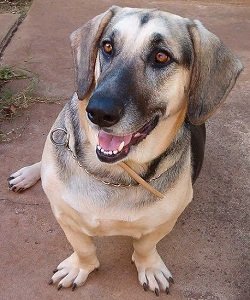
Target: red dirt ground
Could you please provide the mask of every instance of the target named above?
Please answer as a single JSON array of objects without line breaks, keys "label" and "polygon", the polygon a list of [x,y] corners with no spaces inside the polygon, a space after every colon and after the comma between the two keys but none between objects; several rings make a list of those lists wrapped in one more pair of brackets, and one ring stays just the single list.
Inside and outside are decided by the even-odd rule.
[{"label": "red dirt ground", "polygon": [[[179,220],[173,231],[159,243],[159,251],[175,278],[175,284],[171,287],[171,296],[160,296],[169,299],[208,299],[243,300],[250,299],[249,276],[249,140],[250,53],[250,7],[247,3],[238,5],[179,1],[99,1],[35,0],[26,18],[5,51],[3,62],[25,68],[39,75],[40,81],[36,91],[37,95],[59,97],[64,100],[70,96],[74,89],[73,69],[68,34],[93,16],[115,3],[125,6],[158,7],[187,17],[200,19],[208,28],[219,36],[241,59],[245,67],[236,86],[219,113],[209,121],[206,154],[203,170],[195,186],[195,194],[194,199]],[[0,298],[4,300],[15,299],[21,300],[64,299],[156,299],[153,294],[144,292],[138,283],[135,267],[130,262],[132,247],[130,238],[118,237],[96,239],[101,266],[99,272],[91,274],[86,284],[72,293],[70,289],[58,291],[47,283],[56,265],[71,253],[71,249],[63,233],[52,214],[49,204],[39,184],[22,194],[15,194],[7,190],[7,178],[10,173],[27,164],[33,163],[40,159],[46,136],[62,104],[34,104],[11,123],[6,122],[2,125],[4,130],[25,126],[25,130],[20,138],[0,146],[1,179],[0,214],[0,256]]]}]

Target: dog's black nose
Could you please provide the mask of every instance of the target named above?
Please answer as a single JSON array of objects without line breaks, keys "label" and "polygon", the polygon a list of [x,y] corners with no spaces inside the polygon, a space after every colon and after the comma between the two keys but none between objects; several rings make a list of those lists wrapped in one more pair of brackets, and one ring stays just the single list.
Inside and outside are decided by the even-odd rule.
[{"label": "dog's black nose", "polygon": [[122,117],[123,113],[123,107],[122,103],[117,103],[120,101],[115,101],[115,100],[111,98],[107,98],[92,96],[90,99],[86,109],[89,120],[93,123],[100,126],[101,127],[110,127],[114,125],[119,122],[119,121]]}]

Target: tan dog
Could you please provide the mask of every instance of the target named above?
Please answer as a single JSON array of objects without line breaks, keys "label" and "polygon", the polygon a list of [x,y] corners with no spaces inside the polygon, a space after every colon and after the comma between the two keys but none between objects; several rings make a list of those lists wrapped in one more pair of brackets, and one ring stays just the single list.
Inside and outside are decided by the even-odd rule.
[{"label": "tan dog", "polygon": [[[58,288],[72,286],[74,289],[85,282],[90,272],[99,267],[92,236],[128,235],[133,237],[134,252],[132,258],[137,268],[139,281],[144,288],[152,290],[158,295],[160,290],[168,292],[172,276],[156,250],[156,244],[171,231],[181,213],[193,198],[192,184],[198,176],[202,164],[205,140],[205,122],[221,104],[233,86],[242,68],[240,61],[229,51],[215,35],[210,32],[198,21],[193,21],[163,11],[113,7],[106,12],[98,16],[73,33],[71,38],[76,70],[77,91],[58,117],[46,142],[41,163],[22,169],[10,177],[10,189],[20,190],[29,187],[40,178],[40,168],[43,188],[50,201],[53,212],[74,250],[73,254],[58,265],[56,273],[52,277],[51,283],[59,282]],[[163,195],[161,199],[134,180],[123,168],[121,162],[125,163]]]}]

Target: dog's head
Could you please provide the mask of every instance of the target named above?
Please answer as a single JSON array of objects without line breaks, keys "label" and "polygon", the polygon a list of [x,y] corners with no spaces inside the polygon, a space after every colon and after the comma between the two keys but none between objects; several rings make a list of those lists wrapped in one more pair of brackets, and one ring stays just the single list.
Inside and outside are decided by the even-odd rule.
[{"label": "dog's head", "polygon": [[77,91],[81,115],[89,140],[96,149],[97,156],[101,161],[112,163],[125,159],[129,159],[143,162],[149,161],[163,152],[186,117],[194,124],[204,123],[222,103],[233,86],[242,68],[240,61],[231,53],[215,35],[210,32],[198,21],[193,21],[163,11],[128,8],[111,7],[108,11],[96,17],[74,32],[71,36],[76,72]]}]

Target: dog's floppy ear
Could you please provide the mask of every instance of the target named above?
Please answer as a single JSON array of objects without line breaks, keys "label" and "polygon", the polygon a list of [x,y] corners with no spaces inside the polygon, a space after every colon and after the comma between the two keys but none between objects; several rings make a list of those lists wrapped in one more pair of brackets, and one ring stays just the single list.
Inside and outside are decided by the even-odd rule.
[{"label": "dog's floppy ear", "polygon": [[77,95],[79,100],[83,100],[92,88],[94,80],[94,75],[95,65],[98,48],[98,43],[106,26],[119,8],[118,6],[113,6],[105,12],[95,17],[84,25],[72,33],[70,37],[74,60]]},{"label": "dog's floppy ear", "polygon": [[207,30],[199,21],[195,20],[193,23],[189,24],[189,30],[193,45],[194,51],[194,59],[191,80],[190,84],[189,99],[188,115],[190,122],[197,125],[205,122],[224,101],[226,97],[234,85],[238,76],[243,68],[241,63],[228,48],[226,48],[219,38]]}]

